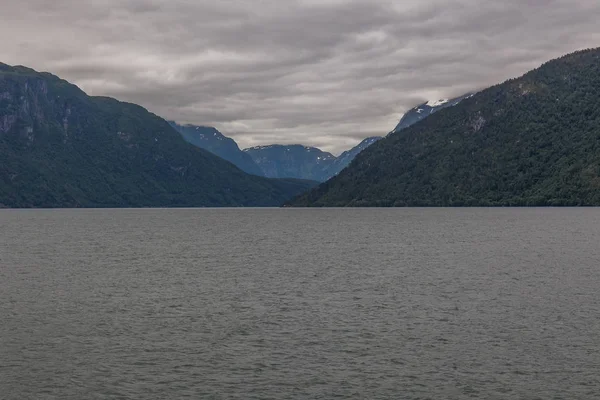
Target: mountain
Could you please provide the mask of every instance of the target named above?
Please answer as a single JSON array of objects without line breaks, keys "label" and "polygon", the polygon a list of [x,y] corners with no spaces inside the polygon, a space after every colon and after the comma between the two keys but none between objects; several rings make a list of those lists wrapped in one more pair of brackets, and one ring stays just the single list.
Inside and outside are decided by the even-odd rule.
[{"label": "mountain", "polygon": [[418,122],[443,109],[457,105],[464,99],[472,97],[473,93],[470,93],[459,97],[451,99],[443,99],[434,101],[430,101],[417,106],[405,113],[397,125],[391,133],[394,133],[407,128]]},{"label": "mountain", "polygon": [[[303,179],[309,179],[324,182],[335,176],[348,166],[355,157],[365,149],[381,139],[381,137],[370,137],[363,140],[360,144],[336,157],[313,147],[306,147],[299,145],[285,146],[281,145],[261,146],[243,150],[248,153],[259,167],[264,175],[268,177],[291,177]],[[440,110],[457,105],[463,100],[473,96],[473,94],[467,94],[462,96],[448,100],[429,101],[408,111],[402,118],[392,133],[398,132],[426,118]]]},{"label": "mountain", "polygon": [[180,133],[187,142],[208,151],[232,163],[244,172],[255,175],[264,176],[260,169],[248,154],[244,153],[233,139],[225,136],[214,127],[187,125],[181,125],[169,120],[169,124]]},{"label": "mountain", "polygon": [[331,163],[327,170],[327,180],[334,176],[338,174],[351,163],[352,160],[361,152],[382,138],[383,137],[370,137],[365,139],[356,146],[351,149],[344,152]]},{"label": "mountain", "polygon": [[313,180],[322,182],[329,178],[328,169],[334,162],[336,157],[331,154],[316,148],[299,145],[268,145],[249,148],[243,151],[249,155],[260,168],[265,176],[271,178],[292,178]]},{"label": "mountain", "polygon": [[521,77],[484,90],[454,106],[442,110],[401,132],[393,133],[362,152],[349,167],[334,178],[289,203],[298,206],[555,206],[600,205],[600,71],[600,48],[575,53],[547,63]]},{"label": "mountain", "polygon": [[358,154],[382,137],[371,137],[363,140],[360,144],[336,157],[317,148],[298,145],[278,145],[258,146],[244,150],[261,169],[265,176],[275,178],[290,178],[305,179],[323,182],[336,175],[348,165]]},{"label": "mountain", "polygon": [[[391,133],[393,133],[401,131],[426,118],[440,110],[457,105],[464,99],[472,97],[473,93],[471,93],[452,99],[445,99],[424,103],[412,109],[405,113],[398,124]],[[380,140],[383,137],[376,136],[367,138],[353,148],[344,152],[338,157],[334,161],[327,170],[327,180],[338,174],[352,162],[356,156],[368,147]]]},{"label": "mountain", "polygon": [[0,64],[0,205],[6,207],[128,207],[211,206],[266,206],[279,205],[285,200],[306,190],[313,183],[299,180],[274,180],[246,174],[233,165],[206,151],[188,144],[167,122],[139,106],[103,97],[90,97],[75,86],[48,73],[39,73],[31,69]]}]

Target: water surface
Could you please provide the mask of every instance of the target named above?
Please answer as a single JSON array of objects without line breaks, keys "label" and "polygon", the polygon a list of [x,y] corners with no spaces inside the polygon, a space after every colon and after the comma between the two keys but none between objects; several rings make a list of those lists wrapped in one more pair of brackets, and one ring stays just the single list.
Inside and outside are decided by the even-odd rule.
[{"label": "water surface", "polygon": [[185,210],[0,210],[0,398],[5,399],[453,399],[600,399],[600,209],[195,209]]}]

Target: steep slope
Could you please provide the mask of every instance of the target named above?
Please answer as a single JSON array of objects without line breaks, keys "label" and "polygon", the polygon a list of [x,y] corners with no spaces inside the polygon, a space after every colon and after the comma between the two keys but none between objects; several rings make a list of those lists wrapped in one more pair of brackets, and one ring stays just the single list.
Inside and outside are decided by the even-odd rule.
[{"label": "steep slope", "polygon": [[264,176],[258,165],[254,162],[250,156],[242,151],[234,140],[225,136],[214,127],[187,125],[181,125],[169,120],[169,124],[178,131],[187,142],[212,153],[232,163],[245,172],[253,175]]},{"label": "steep slope", "polygon": [[30,69],[0,64],[0,206],[11,207],[115,207],[148,206],[259,206],[276,205],[311,186],[310,182],[272,180],[246,174],[231,164],[203,150],[190,145],[165,121],[136,105],[119,102],[113,99],[89,97],[75,86],[48,73],[38,73]]},{"label": "steep slope", "polygon": [[254,161],[261,169],[264,175],[271,178],[288,178],[307,179],[322,182],[329,178],[328,169],[335,160],[335,156],[316,148],[299,145],[270,145],[250,148],[244,150]]},{"label": "steep slope", "polygon": [[430,101],[417,106],[405,113],[397,125],[392,132],[393,133],[398,132],[409,127],[422,120],[443,109],[457,105],[464,99],[472,97],[473,93],[471,93],[452,99],[443,99],[435,101]]},{"label": "steep slope", "polygon": [[594,49],[575,53],[547,63],[524,76],[487,89],[453,107],[447,108],[401,132],[392,134],[361,153],[350,166],[336,177],[291,203],[298,206],[499,206],[600,205],[600,76],[600,49]]},{"label": "steep slope", "polygon": [[336,175],[349,165],[354,158],[360,153],[368,147],[375,143],[383,137],[370,137],[365,139],[360,143],[356,146],[351,149],[344,152],[331,163],[326,172],[327,180]]}]

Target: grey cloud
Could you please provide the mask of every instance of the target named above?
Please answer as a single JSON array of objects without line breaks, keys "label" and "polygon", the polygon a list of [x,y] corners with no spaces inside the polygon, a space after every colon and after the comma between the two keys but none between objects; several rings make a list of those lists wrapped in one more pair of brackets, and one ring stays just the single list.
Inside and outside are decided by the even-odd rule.
[{"label": "grey cloud", "polygon": [[141,104],[156,114],[182,122],[215,126],[245,146],[273,143],[302,143],[338,153],[368,136],[385,134],[393,128],[404,111],[422,101],[457,95],[491,85],[521,74],[547,60],[578,49],[600,46],[600,34],[596,26],[600,15],[600,4],[595,0],[403,0],[225,0],[221,1],[185,0],[53,0],[20,0],[0,4],[0,35],[11,38],[0,45],[0,61],[47,70],[77,84],[92,95],[106,95]]}]

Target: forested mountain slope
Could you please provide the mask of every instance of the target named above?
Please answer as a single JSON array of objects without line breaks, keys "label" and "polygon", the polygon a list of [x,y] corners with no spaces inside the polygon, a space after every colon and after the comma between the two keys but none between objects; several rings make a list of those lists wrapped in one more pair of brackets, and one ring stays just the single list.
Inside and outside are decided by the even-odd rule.
[{"label": "forested mountain slope", "polygon": [[547,63],[521,77],[487,89],[456,105],[440,111],[413,126],[382,139],[357,156],[350,166],[334,178],[290,203],[297,206],[497,206],[600,205],[600,49],[593,49],[575,53]]},{"label": "forested mountain slope", "polygon": [[246,174],[230,163],[187,143],[167,122],[136,105],[120,102],[114,99],[88,96],[77,87],[48,73],[40,73],[24,67],[12,67],[0,63],[0,207],[124,207],[217,206],[268,206],[277,205],[309,188],[314,183],[294,180],[272,180]]}]

